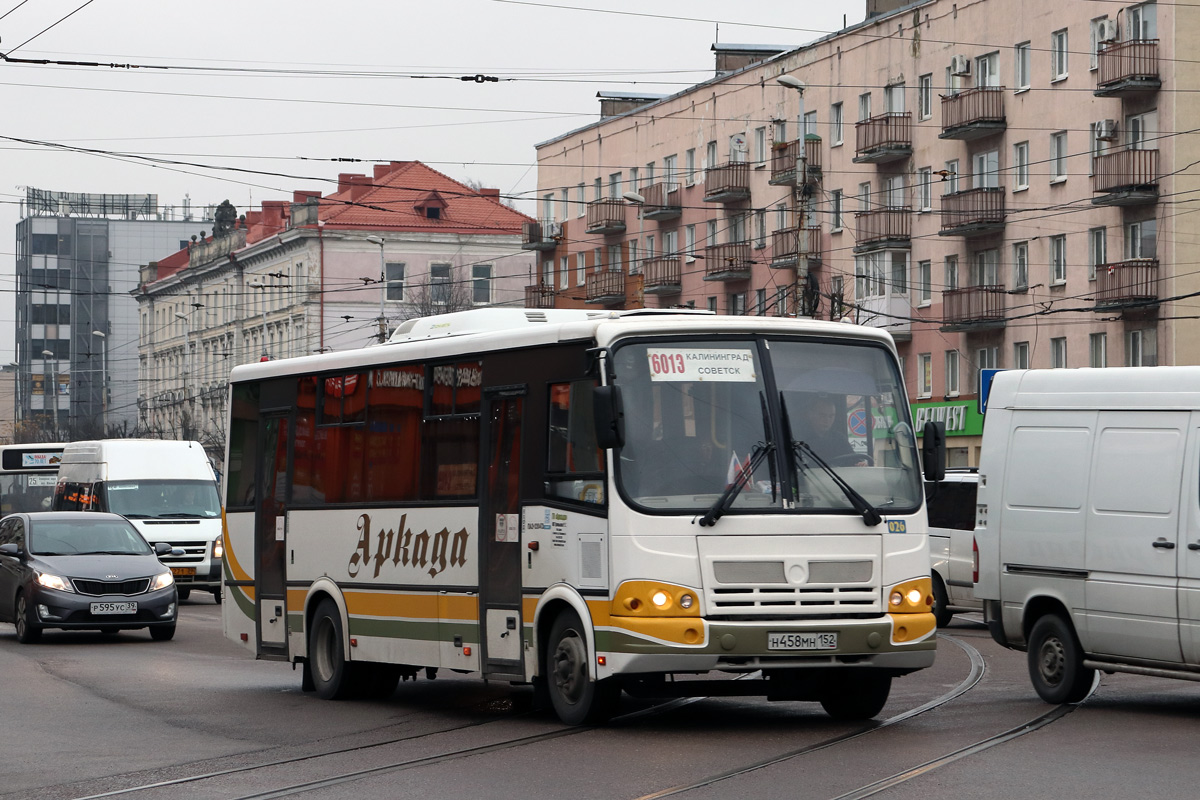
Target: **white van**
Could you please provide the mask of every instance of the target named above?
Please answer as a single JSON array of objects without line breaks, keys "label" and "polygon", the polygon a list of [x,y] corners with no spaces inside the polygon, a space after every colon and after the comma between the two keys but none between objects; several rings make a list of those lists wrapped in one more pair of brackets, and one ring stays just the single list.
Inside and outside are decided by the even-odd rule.
[{"label": "white van", "polygon": [[194,442],[136,439],[115,439],[67,443],[63,451],[53,503],[54,510],[106,511],[120,514],[129,519],[152,545],[160,541],[182,550],[182,555],[162,555],[161,559],[174,573],[180,600],[187,599],[192,589],[211,592],[218,603],[222,600],[221,508],[214,471],[200,443]]},{"label": "white van", "polygon": [[925,483],[934,603],[933,611],[939,628],[949,625],[955,613],[980,611],[981,605],[973,594],[973,536],[977,498],[978,472],[976,468],[948,468],[942,481]]},{"label": "white van", "polygon": [[998,373],[991,387],[983,434],[975,534],[977,563],[974,588],[993,638],[1003,646],[1027,651],[1030,676],[1039,695],[1050,703],[1076,702],[1087,695],[1096,670],[1200,680],[1200,367],[1015,370]]}]

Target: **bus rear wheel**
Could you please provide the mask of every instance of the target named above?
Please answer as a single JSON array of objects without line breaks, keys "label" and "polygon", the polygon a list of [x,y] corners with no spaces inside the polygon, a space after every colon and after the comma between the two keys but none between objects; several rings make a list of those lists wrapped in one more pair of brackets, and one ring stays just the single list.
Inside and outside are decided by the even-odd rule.
[{"label": "bus rear wheel", "polygon": [[313,616],[308,637],[308,662],[314,690],[318,697],[332,700],[343,699],[350,696],[349,665],[345,659],[343,630],[340,612],[336,604],[329,598],[320,602]]},{"label": "bus rear wheel", "polygon": [[891,676],[875,674],[863,671],[838,674],[825,683],[821,693],[820,702],[825,711],[834,719],[845,720],[866,720],[877,716],[886,704],[890,692]]},{"label": "bus rear wheel", "polygon": [[551,628],[546,655],[546,686],[552,706],[560,720],[569,725],[596,724],[609,719],[615,711],[619,699],[620,689],[612,680],[593,681],[588,673],[590,663],[586,640],[586,632],[577,614],[572,609],[559,614]]}]

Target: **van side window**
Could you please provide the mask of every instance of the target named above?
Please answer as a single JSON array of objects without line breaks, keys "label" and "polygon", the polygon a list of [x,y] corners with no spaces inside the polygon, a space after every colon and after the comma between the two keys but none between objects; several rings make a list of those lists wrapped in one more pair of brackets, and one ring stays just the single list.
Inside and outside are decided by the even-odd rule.
[{"label": "van side window", "polygon": [[973,481],[950,481],[937,484],[927,484],[928,512],[928,525],[934,527],[968,531],[974,530],[977,492],[977,484]]}]

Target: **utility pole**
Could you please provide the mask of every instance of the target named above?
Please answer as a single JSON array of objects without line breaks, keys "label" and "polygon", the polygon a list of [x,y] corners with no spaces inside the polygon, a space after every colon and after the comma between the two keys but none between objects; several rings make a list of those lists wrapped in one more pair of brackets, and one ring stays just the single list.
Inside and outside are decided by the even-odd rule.
[{"label": "utility pole", "polygon": [[101,423],[102,431],[107,432],[107,405],[108,395],[107,386],[108,382],[106,358],[107,350],[106,334],[98,330],[92,330],[93,337],[99,337],[101,348],[101,378],[102,404]]},{"label": "utility pole", "polygon": [[387,341],[387,323],[385,307],[387,285],[386,274],[386,262],[384,248],[385,242],[381,237],[372,235],[366,237],[366,241],[370,242],[379,246],[380,252],[380,303],[379,326],[379,340],[382,344]]},{"label": "utility pole", "polygon": [[793,301],[794,316],[799,316],[801,311],[802,293],[800,281],[801,265],[804,265],[805,274],[807,278],[807,264],[808,242],[807,237],[808,201],[803,189],[807,179],[807,162],[805,146],[806,140],[804,91],[807,86],[804,82],[790,75],[781,75],[775,80],[782,85],[797,90],[799,99],[797,135],[796,176],[793,191],[793,202],[796,214],[797,252],[796,280],[793,286]]}]

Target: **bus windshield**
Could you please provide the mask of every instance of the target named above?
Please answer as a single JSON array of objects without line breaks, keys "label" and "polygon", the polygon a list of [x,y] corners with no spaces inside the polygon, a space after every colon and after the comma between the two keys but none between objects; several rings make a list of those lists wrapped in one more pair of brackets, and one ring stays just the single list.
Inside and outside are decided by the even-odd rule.
[{"label": "bus windshield", "polygon": [[44,511],[50,509],[57,479],[55,474],[18,473],[0,474],[0,515],[6,515],[11,513]]},{"label": "bus windshield", "polygon": [[[625,496],[644,511],[706,512],[728,487],[740,482],[740,490],[728,505],[732,511],[856,513],[854,493],[882,513],[910,513],[920,507],[922,494],[916,451],[905,395],[894,358],[878,344],[778,337],[627,344],[613,354],[615,381],[621,386],[625,421],[625,444],[618,450],[617,477]],[[768,447],[771,451],[750,472],[754,456]]]},{"label": "bus windshield", "polygon": [[131,518],[213,518],[221,516],[216,484],[208,480],[160,480],[112,481],[102,484],[102,490],[106,510]]}]

